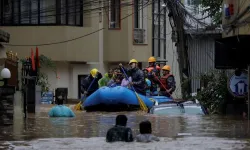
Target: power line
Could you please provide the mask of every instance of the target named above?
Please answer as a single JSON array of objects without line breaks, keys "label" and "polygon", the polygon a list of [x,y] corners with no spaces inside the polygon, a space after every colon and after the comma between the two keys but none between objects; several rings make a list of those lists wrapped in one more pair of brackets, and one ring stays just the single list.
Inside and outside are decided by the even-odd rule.
[{"label": "power line", "polygon": [[[106,28],[102,28],[100,29],[99,29],[93,32],[86,34],[82,36],[77,37],[69,40],[66,40],[58,42],[47,43],[39,44],[27,44],[23,45],[13,44],[4,44],[2,45],[11,46],[45,46],[59,44],[65,43],[77,40],[88,36],[98,32]],[[150,4],[149,1],[140,9],[142,9],[149,6],[151,3],[152,5],[152,1]],[[121,21],[133,15],[135,12],[132,13],[122,18]]]},{"label": "power line", "polygon": [[[40,18],[48,17],[52,17],[60,15],[60,16],[64,15],[73,14],[75,15],[79,13],[85,13],[99,10],[103,8],[105,9],[106,8],[110,6],[107,5],[102,6],[104,7],[98,7],[90,9],[85,9],[77,11],[76,10],[74,11],[66,12],[66,11],[63,13],[56,13],[56,9],[51,10],[47,11],[49,10],[42,12],[40,11],[39,13],[41,14],[45,14],[50,12],[53,13],[54,11],[54,14],[45,15],[41,15]],[[27,11],[22,11],[21,16],[21,18],[17,18],[23,21],[38,20],[38,10],[39,9],[35,10],[34,9],[33,14],[31,11],[31,15],[29,10]],[[17,13],[13,13],[18,15],[15,16],[11,14],[5,15],[4,14],[4,18],[9,18],[11,19],[16,17],[20,15]],[[75,4],[73,5],[66,7],[68,8],[75,8],[77,9]],[[28,15],[22,18],[22,14],[27,14],[28,12]],[[127,7],[132,5],[134,5],[129,3],[125,6]],[[81,7],[85,7],[83,6],[85,5],[81,6]],[[116,5],[113,6],[116,7]],[[78,10],[80,8],[79,6]],[[123,6],[122,4],[121,6]],[[1,22],[1,18],[0,20]],[[36,18],[33,18],[34,17]]]}]

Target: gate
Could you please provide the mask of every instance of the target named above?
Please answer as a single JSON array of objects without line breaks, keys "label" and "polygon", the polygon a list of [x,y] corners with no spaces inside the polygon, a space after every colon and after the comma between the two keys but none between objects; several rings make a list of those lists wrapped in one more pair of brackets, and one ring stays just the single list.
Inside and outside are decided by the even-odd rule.
[{"label": "gate", "polygon": [[36,97],[36,93],[37,75],[37,68],[36,66],[34,71],[32,68],[32,63],[31,58],[27,58],[26,60],[22,62],[22,75],[21,80],[22,86],[23,102],[23,110],[25,115],[25,119],[27,116],[27,112],[30,113],[35,113]]}]

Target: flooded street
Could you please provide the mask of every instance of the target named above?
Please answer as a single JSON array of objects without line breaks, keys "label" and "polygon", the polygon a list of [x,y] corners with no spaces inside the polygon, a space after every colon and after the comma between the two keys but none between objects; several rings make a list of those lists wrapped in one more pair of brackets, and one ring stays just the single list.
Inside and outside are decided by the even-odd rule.
[{"label": "flooded street", "polygon": [[[146,115],[136,112],[128,112],[110,113],[98,112],[92,113],[80,112],[76,112],[76,118],[50,118],[46,115],[51,106],[44,105],[40,108],[40,112],[35,115],[30,114],[28,119],[25,121],[22,119],[21,114],[15,116],[14,126],[0,127],[0,148],[13,149],[96,149],[167,149],[228,149],[250,149],[249,138],[249,122],[239,117],[204,116],[167,116],[163,117],[147,114]],[[128,126],[132,128],[134,135],[138,134],[138,126],[140,122],[146,119],[150,120],[153,126],[153,133],[157,136],[161,137],[161,141],[148,144],[134,143],[124,143],[120,142],[111,144],[105,142],[106,131],[115,124],[115,118],[117,114],[126,114],[128,118]],[[19,110],[15,110],[16,113]]]}]

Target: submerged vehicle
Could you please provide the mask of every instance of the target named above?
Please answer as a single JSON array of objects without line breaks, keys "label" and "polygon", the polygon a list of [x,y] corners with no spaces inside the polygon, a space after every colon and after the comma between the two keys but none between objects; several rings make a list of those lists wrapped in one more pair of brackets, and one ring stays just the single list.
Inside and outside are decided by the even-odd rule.
[{"label": "submerged vehicle", "polygon": [[150,110],[150,112],[151,114],[167,116],[165,115],[207,115],[208,113],[208,112],[203,106],[198,103],[191,101],[187,101],[185,102],[170,102],[166,104],[162,104],[157,106],[153,106]]},{"label": "submerged vehicle", "polygon": [[[107,86],[99,88],[96,92],[95,92],[88,97],[87,98],[83,104],[84,109],[87,111],[112,111],[131,110],[135,110],[140,108],[140,107],[137,96],[136,96],[135,92],[125,87],[118,86],[114,87],[105,87]],[[169,101],[172,101],[172,99],[168,97],[162,96],[156,96],[146,97],[148,96],[138,94],[140,98],[145,104],[149,109],[153,107],[156,101],[159,104]]]}]

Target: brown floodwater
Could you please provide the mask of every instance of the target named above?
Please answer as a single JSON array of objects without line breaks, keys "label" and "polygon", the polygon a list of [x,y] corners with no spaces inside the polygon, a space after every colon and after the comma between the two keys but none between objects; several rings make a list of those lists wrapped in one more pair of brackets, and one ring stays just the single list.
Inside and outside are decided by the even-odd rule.
[{"label": "brown floodwater", "polygon": [[[28,141],[40,139],[55,138],[64,138],[63,140],[74,138],[88,138],[105,137],[108,129],[114,125],[115,121],[115,117],[119,114],[125,114],[128,118],[128,122],[127,126],[131,127],[135,135],[138,134],[138,124],[142,121],[147,119],[151,121],[153,128],[153,132],[156,136],[163,137],[166,139],[177,140],[181,138],[184,139],[188,139],[193,138],[189,142],[194,140],[198,143],[196,148],[200,149],[200,145],[204,145],[198,140],[207,141],[212,140],[211,143],[217,142],[221,139],[225,139],[235,141],[242,141],[244,146],[240,149],[248,149],[249,141],[249,130],[250,124],[247,120],[243,120],[240,116],[167,116],[159,116],[134,112],[117,112],[113,113],[99,112],[76,112],[76,118],[49,118],[47,113],[52,106],[44,105],[39,108],[39,112],[36,114],[29,114],[27,119],[23,119],[22,114],[19,108],[15,109],[14,126],[4,126],[0,127],[0,140],[4,146],[4,141]],[[235,145],[234,141],[231,145]],[[214,144],[206,144],[210,146]],[[185,146],[183,146],[184,150]]]}]

